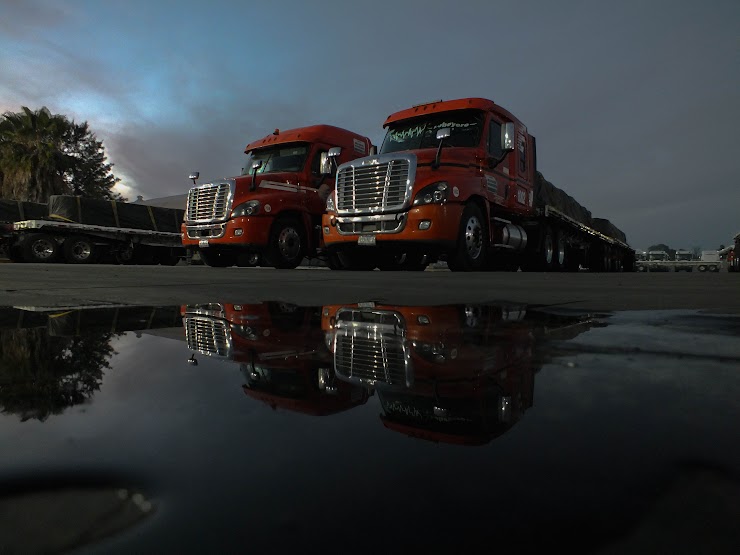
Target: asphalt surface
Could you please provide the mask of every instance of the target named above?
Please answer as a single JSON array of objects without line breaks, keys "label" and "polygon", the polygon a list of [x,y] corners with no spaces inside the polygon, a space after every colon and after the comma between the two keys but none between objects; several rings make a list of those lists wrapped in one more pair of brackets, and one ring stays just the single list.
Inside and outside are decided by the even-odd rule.
[{"label": "asphalt surface", "polygon": [[124,266],[102,265],[85,266],[0,263],[0,306],[42,306],[55,307],[108,304],[167,305],[209,302],[249,303],[267,301],[282,301],[305,306],[372,301],[394,304],[440,305],[445,304],[503,302],[554,306],[593,311],[695,309],[734,314],[740,313],[740,275],[724,271],[719,273],[576,273],[453,273],[446,270],[429,270],[417,273],[399,272],[337,272],[322,268],[301,268],[294,270],[277,270],[265,268],[213,268],[202,266]]}]

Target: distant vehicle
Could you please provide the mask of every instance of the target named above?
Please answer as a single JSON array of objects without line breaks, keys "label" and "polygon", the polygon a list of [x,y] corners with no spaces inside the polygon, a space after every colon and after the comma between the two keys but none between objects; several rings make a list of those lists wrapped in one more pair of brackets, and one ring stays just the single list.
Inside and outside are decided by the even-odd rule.
[{"label": "distant vehicle", "polygon": [[688,250],[680,249],[676,251],[675,260],[674,270],[677,272],[682,271],[692,272],[695,264],[692,264],[693,256],[693,252]]},{"label": "distant vehicle", "polygon": [[647,261],[639,265],[640,271],[661,272],[667,272],[672,269],[672,265],[669,261],[669,254],[665,251],[660,250],[658,251],[647,251]]},{"label": "distant vehicle", "polygon": [[719,272],[721,265],[720,256],[718,251],[702,251],[701,255],[700,262],[697,266],[698,272]]}]

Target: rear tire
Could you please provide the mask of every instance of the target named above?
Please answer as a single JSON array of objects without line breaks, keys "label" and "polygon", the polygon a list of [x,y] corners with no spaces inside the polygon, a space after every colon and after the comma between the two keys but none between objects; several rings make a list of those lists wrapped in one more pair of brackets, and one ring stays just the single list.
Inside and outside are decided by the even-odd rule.
[{"label": "rear tire", "polygon": [[92,240],[84,236],[73,236],[68,238],[64,241],[63,248],[64,258],[67,263],[72,264],[92,264],[97,262],[102,252],[98,245],[95,245]]},{"label": "rear tire", "polygon": [[59,246],[51,235],[41,233],[28,235],[24,240],[20,248],[23,259],[27,262],[34,263],[48,263],[57,261],[59,253]]}]

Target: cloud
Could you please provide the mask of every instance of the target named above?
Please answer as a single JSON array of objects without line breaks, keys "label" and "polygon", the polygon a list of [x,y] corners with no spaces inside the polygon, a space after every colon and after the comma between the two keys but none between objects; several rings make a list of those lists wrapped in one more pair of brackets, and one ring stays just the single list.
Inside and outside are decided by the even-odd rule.
[{"label": "cloud", "polygon": [[[215,0],[206,6],[136,2],[94,6],[72,2],[61,8],[49,2],[4,3],[0,35],[0,109],[47,106],[54,111],[90,122],[131,194],[150,198],[186,192],[189,172],[197,169],[204,178],[238,174],[245,144],[278,129],[326,122],[366,134],[377,144],[383,139],[382,123],[389,113],[421,102],[470,96],[489,97],[523,120],[538,140],[538,164],[544,174],[599,216],[611,219],[637,245],[650,242],[689,242],[688,229],[710,245],[725,240],[726,229],[740,226],[731,212],[713,204],[740,206],[736,130],[740,112],[735,97],[740,84],[735,57],[739,7],[734,2],[717,2],[711,11],[694,3],[526,2],[498,6],[484,0],[459,2],[453,11],[442,1],[375,2],[370,9],[345,2],[263,4],[258,11]],[[707,217],[704,227],[685,225]]]}]

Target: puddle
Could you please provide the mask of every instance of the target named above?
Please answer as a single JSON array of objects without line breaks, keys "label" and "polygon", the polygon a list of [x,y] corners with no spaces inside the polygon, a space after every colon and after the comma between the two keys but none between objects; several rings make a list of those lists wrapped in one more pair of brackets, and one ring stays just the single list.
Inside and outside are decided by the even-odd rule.
[{"label": "puddle", "polygon": [[[111,553],[154,551],[305,549],[368,551],[424,548],[456,550],[484,542],[527,549],[565,547],[576,552],[644,546],[691,531],[684,545],[700,545],[709,538],[737,541],[722,519],[736,509],[740,455],[734,424],[740,420],[740,365],[739,318],[678,311],[597,314],[513,305],[389,306],[372,303],[304,308],[276,302],[244,305],[219,303],[154,307],[115,306],[55,309],[20,307],[0,309],[0,442],[4,447],[0,475],[0,515],[51,514],[56,506],[78,515],[85,542],[47,533],[41,550],[54,551],[87,544],[83,551]],[[27,528],[0,525],[0,552],[16,550]],[[696,527],[664,525],[666,510],[678,522],[697,522],[693,510],[720,512]],[[110,520],[91,520],[92,507],[100,507]],[[90,476],[115,476],[90,484]],[[114,492],[132,492],[117,501]],[[685,503],[687,494],[702,503]],[[60,483],[53,476],[74,476]]]}]

